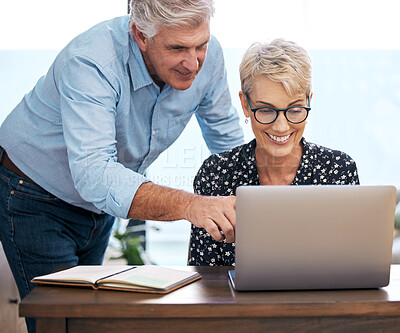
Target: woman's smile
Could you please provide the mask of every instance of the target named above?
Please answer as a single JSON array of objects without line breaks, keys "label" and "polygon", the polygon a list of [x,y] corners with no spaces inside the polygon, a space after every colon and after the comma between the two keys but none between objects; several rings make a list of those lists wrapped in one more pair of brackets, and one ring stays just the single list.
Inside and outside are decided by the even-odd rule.
[{"label": "woman's smile", "polygon": [[265,132],[267,135],[271,140],[273,142],[277,144],[286,144],[289,140],[293,133],[283,136],[279,136],[275,135]]}]

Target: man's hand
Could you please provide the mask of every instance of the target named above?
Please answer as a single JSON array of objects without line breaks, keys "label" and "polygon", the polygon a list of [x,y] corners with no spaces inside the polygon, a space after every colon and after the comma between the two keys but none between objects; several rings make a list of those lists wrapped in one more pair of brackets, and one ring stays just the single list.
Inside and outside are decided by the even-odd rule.
[{"label": "man's hand", "polygon": [[168,221],[184,219],[187,220],[196,226],[204,228],[216,241],[223,241],[223,236],[218,228],[221,229],[227,242],[234,242],[235,236],[235,222],[236,214],[235,212],[236,196],[222,196],[218,197],[202,196],[183,191],[157,185],[151,182],[142,183],[134,197],[128,214],[128,218],[144,219],[162,221]]},{"label": "man's hand", "polygon": [[218,197],[196,196],[191,199],[186,209],[185,213],[188,217],[186,219],[196,226],[204,228],[216,241],[222,241],[223,237],[219,229],[220,228],[225,236],[226,241],[229,243],[234,242],[235,238],[235,230],[236,216],[235,212],[236,198],[235,196],[222,196]]}]

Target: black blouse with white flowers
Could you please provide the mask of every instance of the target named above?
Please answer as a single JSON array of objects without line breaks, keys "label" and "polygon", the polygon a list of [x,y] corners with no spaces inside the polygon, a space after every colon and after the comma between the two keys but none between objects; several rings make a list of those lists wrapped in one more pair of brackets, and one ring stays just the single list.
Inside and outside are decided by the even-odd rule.
[{"label": "black blouse with white flowers", "polygon": [[[205,160],[194,180],[194,187],[195,193],[211,196],[224,196],[235,195],[236,188],[241,185],[260,185],[256,166],[255,151],[256,143],[255,139],[247,144],[235,148],[229,151],[212,155]],[[295,177],[291,185],[350,184],[354,185],[359,183],[358,173],[355,161],[348,155],[340,151],[330,149],[308,142],[303,137],[303,155]],[[229,266],[235,264],[235,243],[216,242],[203,228],[192,226],[189,249],[190,253],[188,265],[224,265]]]}]

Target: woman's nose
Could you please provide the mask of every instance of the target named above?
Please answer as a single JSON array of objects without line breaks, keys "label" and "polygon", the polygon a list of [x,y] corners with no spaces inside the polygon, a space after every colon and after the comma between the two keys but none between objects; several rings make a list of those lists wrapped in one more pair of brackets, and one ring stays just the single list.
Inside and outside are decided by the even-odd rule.
[{"label": "woman's nose", "polygon": [[289,123],[285,116],[283,112],[279,112],[278,116],[274,122],[273,121],[272,127],[275,131],[280,132],[284,132],[291,128],[290,127]]}]

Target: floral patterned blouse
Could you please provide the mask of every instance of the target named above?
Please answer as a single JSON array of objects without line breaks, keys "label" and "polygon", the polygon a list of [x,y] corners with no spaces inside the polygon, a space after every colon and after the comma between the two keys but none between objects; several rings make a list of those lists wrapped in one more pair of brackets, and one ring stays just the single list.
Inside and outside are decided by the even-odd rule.
[{"label": "floral patterned blouse", "polygon": [[[194,191],[198,194],[212,196],[224,196],[235,195],[236,188],[241,185],[260,185],[256,165],[255,153],[256,141],[255,139],[250,142],[226,152],[212,155],[204,161],[194,180]],[[327,148],[308,142],[302,138],[303,154],[295,177],[291,185],[300,185],[349,184],[354,185],[359,183],[358,173],[355,161],[348,155],[340,151]],[[235,243],[216,242],[203,228],[199,228],[192,225],[189,249],[189,265],[208,265],[212,266],[223,265],[230,266],[235,264]]]}]

